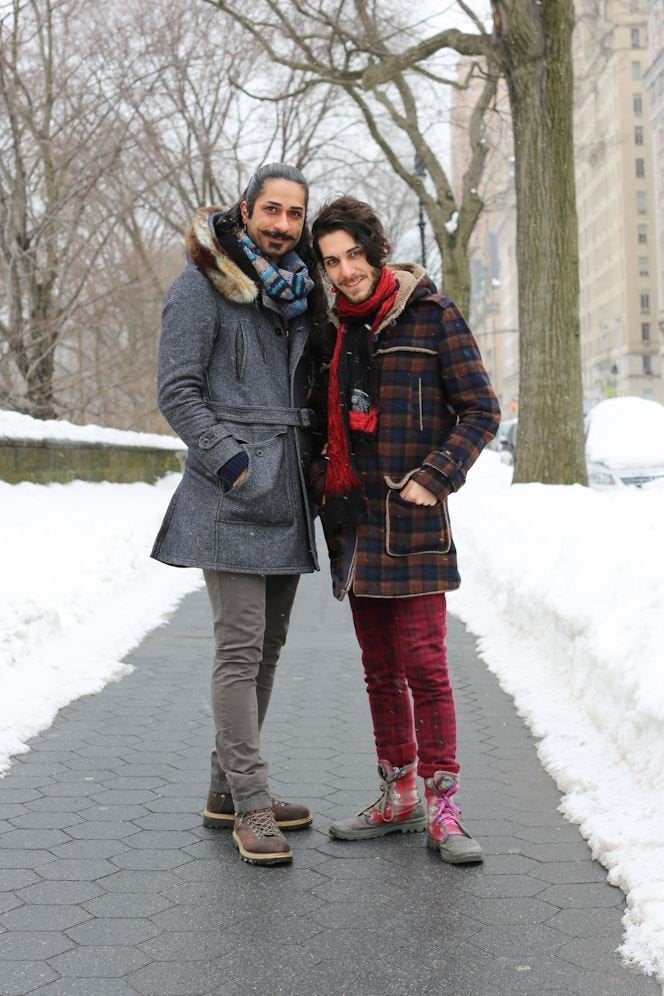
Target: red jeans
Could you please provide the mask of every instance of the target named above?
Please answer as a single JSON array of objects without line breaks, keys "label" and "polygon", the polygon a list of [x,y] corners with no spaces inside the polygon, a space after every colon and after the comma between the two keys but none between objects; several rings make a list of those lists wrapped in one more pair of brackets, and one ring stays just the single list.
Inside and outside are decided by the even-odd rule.
[{"label": "red jeans", "polygon": [[446,625],[446,601],[443,593],[406,598],[380,598],[358,597],[350,593],[350,601],[356,633],[361,651],[373,723],[375,741],[379,760],[387,760],[394,766],[402,766],[418,758],[418,774],[427,779],[440,769],[455,774],[460,771],[456,758],[456,720],[454,700],[448,674],[445,645]]}]

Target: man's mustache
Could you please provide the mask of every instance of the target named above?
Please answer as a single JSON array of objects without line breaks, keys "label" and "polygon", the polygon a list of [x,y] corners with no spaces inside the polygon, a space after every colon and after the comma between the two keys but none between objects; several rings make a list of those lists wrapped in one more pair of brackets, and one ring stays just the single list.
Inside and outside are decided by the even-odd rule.
[{"label": "man's mustache", "polygon": [[285,233],[277,231],[271,230],[265,230],[264,234],[271,238],[281,241],[293,241],[292,237]]}]

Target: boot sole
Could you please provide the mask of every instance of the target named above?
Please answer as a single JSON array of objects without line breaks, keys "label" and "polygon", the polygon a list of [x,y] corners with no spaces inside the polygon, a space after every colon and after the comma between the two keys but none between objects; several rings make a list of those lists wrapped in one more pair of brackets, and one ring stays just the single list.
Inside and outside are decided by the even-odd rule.
[{"label": "boot sole", "polygon": [[[212,813],[204,809],[203,816],[203,826],[210,829],[233,829],[235,819],[235,815],[221,815]],[[309,817],[286,821],[276,821],[276,825],[281,829],[295,830],[309,828],[313,823],[313,819],[310,815]]]},{"label": "boot sole", "polygon": [[383,827],[371,828],[355,830],[337,830],[334,825],[330,826],[328,832],[331,838],[343,840],[353,840],[372,839],[379,838],[394,833],[414,833],[421,832],[425,829],[426,821],[424,817],[420,820],[412,821],[406,823],[395,825],[387,825]]},{"label": "boot sole", "polygon": [[291,851],[266,853],[266,854],[245,851],[235,831],[233,831],[232,837],[234,845],[239,852],[242,860],[250,864],[271,866],[281,864],[292,864],[293,856]]},{"label": "boot sole", "polygon": [[427,835],[427,846],[431,849],[437,851],[440,857],[445,863],[455,864],[478,864],[483,863],[483,855],[481,850],[472,854],[470,853],[465,855],[459,854],[457,855],[444,852],[441,848],[439,842]]}]

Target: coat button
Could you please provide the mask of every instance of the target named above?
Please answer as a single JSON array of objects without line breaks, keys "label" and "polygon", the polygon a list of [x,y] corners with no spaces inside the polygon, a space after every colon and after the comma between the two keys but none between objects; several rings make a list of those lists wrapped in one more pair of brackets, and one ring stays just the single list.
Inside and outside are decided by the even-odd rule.
[{"label": "coat button", "polygon": [[255,452],[257,456],[262,456],[264,451],[262,450],[264,449],[257,449]]}]

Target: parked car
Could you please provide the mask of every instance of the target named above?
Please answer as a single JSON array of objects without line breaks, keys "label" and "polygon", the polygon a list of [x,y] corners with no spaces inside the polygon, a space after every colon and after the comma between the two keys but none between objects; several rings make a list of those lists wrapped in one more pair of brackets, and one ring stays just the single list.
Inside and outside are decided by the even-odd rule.
[{"label": "parked car", "polygon": [[507,420],[505,432],[500,441],[501,457],[501,461],[510,465],[514,465],[516,460],[516,452],[518,428],[518,418]]},{"label": "parked car", "polygon": [[585,446],[589,485],[599,489],[629,486],[639,487],[654,480],[664,480],[664,406],[657,402],[637,397],[618,397],[604,400],[589,411],[585,419]]},{"label": "parked car", "polygon": [[517,420],[514,418],[510,418],[501,420],[496,435],[489,443],[487,447],[488,449],[500,452],[503,450],[503,442],[511,425]]}]

